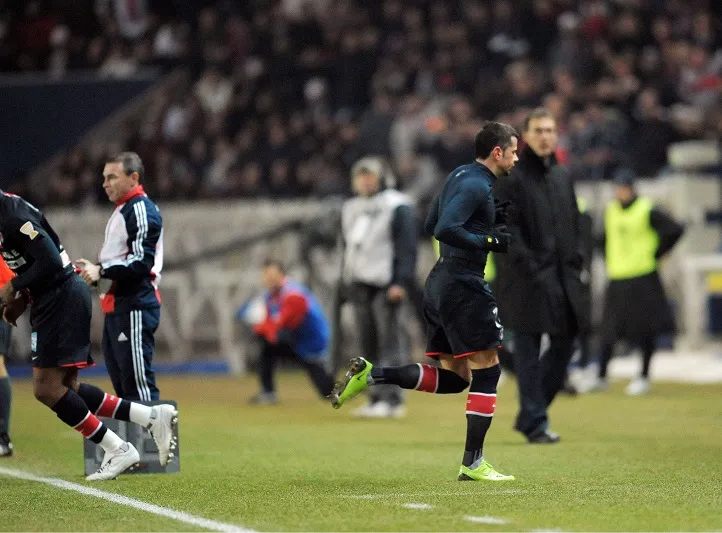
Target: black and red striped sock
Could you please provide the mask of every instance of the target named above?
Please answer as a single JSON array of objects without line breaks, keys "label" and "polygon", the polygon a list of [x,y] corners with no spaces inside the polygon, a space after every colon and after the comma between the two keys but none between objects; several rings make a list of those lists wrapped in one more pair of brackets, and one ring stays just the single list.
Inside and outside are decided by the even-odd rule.
[{"label": "black and red striped sock", "polygon": [[464,466],[470,467],[479,461],[483,455],[483,446],[486,434],[491,424],[496,402],[497,386],[501,373],[499,364],[489,368],[472,370],[472,380],[466,406],[467,432],[464,456],[462,462]]},{"label": "black and red striped sock", "polygon": [[468,387],[469,383],[455,372],[426,364],[417,363],[398,367],[375,367],[371,370],[369,384],[394,384],[406,389],[412,389],[432,393],[440,394],[459,393]]},{"label": "black and red striped sock", "polygon": [[58,418],[71,427],[93,442],[99,444],[108,430],[96,416],[89,411],[88,407],[81,397],[69,388],[68,390],[52,407]]},{"label": "black and red striped sock", "polygon": [[84,401],[92,413],[98,416],[126,421],[130,421],[130,410],[131,402],[106,393],[98,387],[84,383],[80,383],[78,390],[78,394]]}]

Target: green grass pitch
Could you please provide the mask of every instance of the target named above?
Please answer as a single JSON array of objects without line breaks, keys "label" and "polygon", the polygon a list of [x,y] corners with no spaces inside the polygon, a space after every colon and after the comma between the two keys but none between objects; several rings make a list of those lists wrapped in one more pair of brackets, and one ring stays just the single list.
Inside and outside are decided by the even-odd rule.
[{"label": "green grass pitch", "polygon": [[[400,420],[354,420],[348,411],[361,403],[355,400],[338,412],[316,397],[302,374],[288,373],[279,375],[280,406],[249,407],[245,401],[256,389],[255,379],[218,377],[161,378],[163,396],[179,401],[182,472],[176,475],[129,475],[93,487],[214,520],[260,531],[697,531],[722,530],[722,385],[655,384],[649,397],[626,398],[619,383],[606,394],[559,398],[551,410],[552,427],[563,436],[559,445],[531,446],[511,429],[517,405],[515,385],[508,381],[500,388],[496,414],[484,454],[501,472],[515,474],[518,481],[501,484],[456,482],[465,430],[465,394],[441,396],[408,392],[408,416]],[[36,482],[0,476],[0,531],[188,531],[194,526]],[[81,438],[32,398],[30,382],[15,380],[12,428],[16,456],[0,460],[0,466],[83,484]],[[493,524],[469,522],[468,516],[497,518],[506,522]],[[425,504],[425,508],[407,508],[404,504]],[[110,390],[108,381],[95,382]]]}]

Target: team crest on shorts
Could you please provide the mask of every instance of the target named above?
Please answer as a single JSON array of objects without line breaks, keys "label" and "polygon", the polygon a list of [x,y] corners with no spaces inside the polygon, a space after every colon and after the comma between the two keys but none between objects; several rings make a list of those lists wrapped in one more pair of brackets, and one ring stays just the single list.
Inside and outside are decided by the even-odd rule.
[{"label": "team crest on shorts", "polygon": [[31,351],[35,352],[36,350],[37,352],[37,332],[32,332],[31,335]]}]

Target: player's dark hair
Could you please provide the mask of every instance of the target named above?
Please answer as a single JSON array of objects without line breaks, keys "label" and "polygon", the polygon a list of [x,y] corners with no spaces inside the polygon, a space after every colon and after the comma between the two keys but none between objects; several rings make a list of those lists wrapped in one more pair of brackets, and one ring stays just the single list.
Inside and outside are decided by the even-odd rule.
[{"label": "player's dark hair", "polygon": [[520,138],[518,132],[511,126],[505,123],[489,121],[485,123],[475,137],[475,156],[479,159],[486,159],[497,146],[504,150],[512,144],[512,137]]},{"label": "player's dark hair", "polygon": [[551,112],[547,109],[543,107],[536,107],[525,119],[523,124],[524,132],[528,131],[530,122],[533,120],[543,118],[551,118],[555,120],[555,118]]},{"label": "player's dark hair", "polygon": [[139,176],[139,181],[143,181],[144,177],[144,166],[140,157],[136,152],[122,152],[108,159],[105,163],[121,163],[123,171],[126,175],[130,175],[134,172],[137,172]]},{"label": "player's dark hair", "polygon": [[275,267],[283,274],[287,273],[284,264],[280,260],[273,258],[266,258],[263,263],[263,269],[270,267]]}]

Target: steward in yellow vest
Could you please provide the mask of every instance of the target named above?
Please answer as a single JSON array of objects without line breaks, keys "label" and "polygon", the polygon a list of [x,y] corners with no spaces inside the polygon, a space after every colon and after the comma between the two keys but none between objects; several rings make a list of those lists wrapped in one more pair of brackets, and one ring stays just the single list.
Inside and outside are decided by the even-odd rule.
[{"label": "steward in yellow vest", "polygon": [[601,332],[603,341],[597,389],[606,389],[606,374],[608,362],[612,355],[614,342],[619,339],[624,339],[640,346],[644,355],[641,376],[630,384],[626,392],[633,395],[646,393],[649,388],[649,366],[655,347],[656,336],[663,333],[673,333],[675,329],[674,318],[658,273],[658,260],[673,248],[684,232],[682,226],[653,204],[650,199],[637,196],[634,187],[634,175],[629,170],[619,170],[615,176],[616,190],[616,199],[607,205],[604,222],[606,271],[609,281],[606,293]]}]

